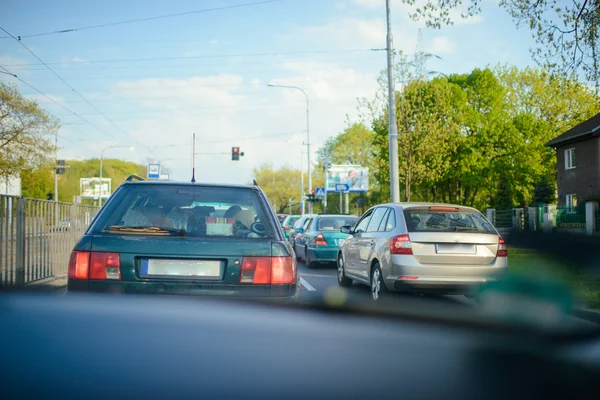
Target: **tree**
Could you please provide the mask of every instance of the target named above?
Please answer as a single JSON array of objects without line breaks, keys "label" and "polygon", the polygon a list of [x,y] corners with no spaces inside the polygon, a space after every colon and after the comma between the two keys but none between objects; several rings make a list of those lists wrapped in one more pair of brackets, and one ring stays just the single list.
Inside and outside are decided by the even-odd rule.
[{"label": "tree", "polygon": [[[558,0],[500,0],[500,6],[506,9],[518,25],[526,25],[530,27],[532,34],[539,46],[531,51],[536,62],[554,72],[569,74],[580,70],[589,81],[594,82],[598,92],[600,85],[600,3],[596,0],[575,0],[571,2],[562,2]],[[424,19],[429,27],[439,28],[443,25],[453,24],[451,11],[467,6],[467,10],[460,15],[464,18],[473,16],[481,12],[481,0],[427,0],[410,16],[416,19]],[[417,0],[402,0],[408,4],[414,5]]]},{"label": "tree", "polygon": [[54,191],[54,182],[52,165],[37,169],[27,169],[21,171],[21,182],[22,196],[37,199],[45,199],[47,194]]},{"label": "tree", "polygon": [[[288,167],[282,167],[276,170],[272,164],[263,164],[253,170],[254,178],[266,195],[276,212],[283,213],[289,211],[289,202],[291,199],[294,204],[292,211],[299,210],[299,205],[301,202],[301,193],[300,189],[301,177],[301,171]],[[303,179],[307,182],[306,174]]]},{"label": "tree", "polygon": [[50,116],[34,101],[26,99],[20,95],[16,87],[0,82],[0,176],[18,176],[23,169],[34,170],[45,164],[55,150],[51,140],[59,127],[58,121]]}]

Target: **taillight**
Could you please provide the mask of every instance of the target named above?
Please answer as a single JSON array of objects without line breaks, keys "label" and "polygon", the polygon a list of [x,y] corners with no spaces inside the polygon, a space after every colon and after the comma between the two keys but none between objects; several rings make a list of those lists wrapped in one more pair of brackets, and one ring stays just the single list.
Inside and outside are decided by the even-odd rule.
[{"label": "taillight", "polygon": [[290,227],[289,226],[285,226],[285,230],[288,231],[290,230]]},{"label": "taillight", "polygon": [[499,257],[507,257],[508,255],[508,251],[507,246],[505,243],[504,239],[500,237],[499,240],[498,244],[498,248],[496,256]]},{"label": "taillight", "polygon": [[68,269],[68,279],[87,280],[89,276],[90,253],[81,251],[73,251],[70,257]]},{"label": "taillight", "polygon": [[295,282],[296,275],[296,271],[293,259],[289,256],[282,256],[278,257],[244,257],[242,261],[240,279],[240,283],[255,284],[291,284]]},{"label": "taillight", "polygon": [[90,279],[95,280],[121,280],[120,263],[120,257],[119,253],[92,252],[90,259]]},{"label": "taillight", "polygon": [[404,234],[392,238],[390,241],[390,254],[413,255],[412,249],[412,245],[408,234]]},{"label": "taillight", "polygon": [[90,279],[97,280],[121,280],[120,263],[120,257],[118,253],[93,252],[79,251],[73,251],[70,257],[68,272],[69,279],[86,280]]},{"label": "taillight", "polygon": [[315,243],[313,243],[317,246],[327,246],[328,244],[324,237],[320,232],[316,237],[315,239]]}]

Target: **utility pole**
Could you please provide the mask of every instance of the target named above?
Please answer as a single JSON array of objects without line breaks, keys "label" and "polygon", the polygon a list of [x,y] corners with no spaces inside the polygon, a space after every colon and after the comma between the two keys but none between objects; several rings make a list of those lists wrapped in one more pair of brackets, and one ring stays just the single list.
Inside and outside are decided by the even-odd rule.
[{"label": "utility pole", "polygon": [[191,182],[194,183],[196,182],[195,175],[195,144],[196,142],[195,137],[195,133],[193,133],[192,142],[192,177]]},{"label": "utility pole", "polygon": [[394,74],[394,54],[393,41],[391,29],[390,0],[386,0],[387,28],[387,59],[388,81],[388,103],[389,125],[388,129],[389,149],[390,175],[390,182],[391,202],[400,202],[399,180],[398,137],[396,111],[396,106]]}]

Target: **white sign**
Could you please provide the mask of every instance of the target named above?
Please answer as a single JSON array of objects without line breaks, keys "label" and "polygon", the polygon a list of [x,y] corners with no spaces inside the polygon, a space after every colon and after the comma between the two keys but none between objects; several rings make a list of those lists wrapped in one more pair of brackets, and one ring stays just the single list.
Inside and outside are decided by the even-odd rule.
[{"label": "white sign", "polygon": [[327,172],[326,186],[328,191],[334,192],[334,191],[338,192],[341,190],[336,189],[337,185],[345,184],[349,187],[345,191],[354,192],[364,192],[368,191],[369,185],[369,179],[368,168],[354,165],[332,165],[330,169]]},{"label": "white sign", "polygon": [[111,194],[111,186],[112,178],[102,178],[102,184],[100,184],[100,178],[80,178],[80,197],[87,199],[97,199],[101,197],[106,200]]},{"label": "white sign", "polygon": [[147,178],[150,179],[160,179],[160,164],[148,164],[147,173]]},{"label": "white sign", "polygon": [[169,175],[167,174],[160,174],[160,175],[159,179],[162,180],[169,180]]}]

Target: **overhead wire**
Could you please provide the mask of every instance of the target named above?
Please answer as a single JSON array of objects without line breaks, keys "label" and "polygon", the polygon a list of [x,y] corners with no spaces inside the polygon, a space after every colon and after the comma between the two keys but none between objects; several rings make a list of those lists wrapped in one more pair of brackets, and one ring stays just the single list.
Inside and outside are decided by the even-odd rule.
[{"label": "overhead wire", "polygon": [[[33,34],[18,36],[21,38],[27,38],[52,35],[70,33],[85,30],[95,29],[127,24],[154,20],[168,18],[176,17],[194,14],[205,13],[230,9],[254,6],[259,5],[285,1],[283,0],[265,0],[256,2],[233,5],[217,7],[206,9],[183,12],[135,19],[113,22],[93,25],[75,28],[71,28]],[[5,39],[9,37],[1,37]]]},{"label": "overhead wire", "polygon": [[[110,124],[124,133],[141,146],[144,147],[138,140],[134,138],[126,131],[118,125],[113,121],[105,114],[96,107],[80,93],[74,88],[58,74],[39,57],[31,50],[20,40],[15,37],[0,25],[0,29],[10,36],[16,41],[32,55],[41,63],[46,66],[49,71],[53,73],[56,77],[68,87],[91,107],[104,117]],[[149,149],[148,149],[154,157],[159,158]]]}]

